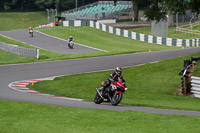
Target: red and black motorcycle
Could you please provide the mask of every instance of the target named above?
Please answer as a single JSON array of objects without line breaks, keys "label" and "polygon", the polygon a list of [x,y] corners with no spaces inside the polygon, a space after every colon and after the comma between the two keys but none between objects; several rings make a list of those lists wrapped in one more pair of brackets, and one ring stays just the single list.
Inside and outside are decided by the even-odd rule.
[{"label": "red and black motorcycle", "polygon": [[104,90],[103,91],[103,87],[105,83],[106,82],[102,82],[102,86],[101,84],[102,87],[98,88],[96,88],[97,93],[96,94],[94,100],[95,103],[98,104],[99,104],[105,101],[111,102],[111,104],[115,106],[119,104],[122,99],[123,95],[123,94],[127,89],[126,85],[122,81],[119,77],[118,79],[118,82],[114,83],[111,82],[111,85]]}]

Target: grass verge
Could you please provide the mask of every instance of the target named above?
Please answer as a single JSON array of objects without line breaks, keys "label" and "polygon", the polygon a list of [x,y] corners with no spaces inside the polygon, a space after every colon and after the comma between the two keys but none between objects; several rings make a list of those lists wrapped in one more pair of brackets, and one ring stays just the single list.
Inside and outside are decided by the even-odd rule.
[{"label": "grass verge", "polygon": [[200,128],[199,126],[200,122],[200,117],[189,116],[167,115],[142,113],[130,111],[120,112],[92,109],[84,109],[67,107],[63,107],[44,105],[40,105],[21,102],[15,102],[4,100],[0,100],[0,106],[1,104],[0,113],[1,118],[0,121],[0,129],[1,133],[62,133],[66,132],[75,133],[79,132],[84,133],[92,132],[93,133],[119,133],[123,132],[130,133],[134,132],[137,133],[147,133],[151,132],[160,133],[160,132],[165,133],[173,132],[180,133],[186,133],[190,132],[195,133],[199,132]]},{"label": "grass verge", "polygon": [[23,63],[29,62],[33,62],[36,60],[33,58],[27,57],[19,56],[9,53],[5,52],[0,50],[0,65],[4,64],[8,64]]},{"label": "grass verge", "polygon": [[62,29],[60,28],[49,29],[45,30],[41,30],[41,32],[43,32],[63,39],[67,39],[70,37],[68,36],[73,36],[76,42],[89,46],[101,49],[106,50],[112,53],[112,52],[116,52],[127,53],[133,52],[148,51],[150,48],[152,51],[156,51],[170,49],[177,49],[177,47],[173,47],[155,44],[150,44],[145,42],[137,41],[139,40],[134,40],[127,38],[119,36],[104,32],[100,30],[89,27],[63,27]]},{"label": "grass verge", "polygon": [[[181,70],[183,66],[183,60],[191,57],[200,56],[200,52],[196,54],[193,54],[188,56],[176,58],[158,62],[159,63],[148,64],[140,66],[131,67],[123,69],[123,75],[126,82],[128,88],[129,88],[121,103],[123,104],[130,105],[145,106],[161,108],[179,109],[184,110],[193,110],[200,111],[199,100],[198,98],[192,98],[183,96],[179,96],[174,94],[177,90],[181,82],[181,78],[178,74]],[[52,81],[45,81],[36,83],[34,86],[29,85],[28,87],[37,91],[57,95],[84,99],[88,101],[93,101],[96,92],[95,88],[100,87],[101,81],[105,81],[108,77],[111,71],[107,71],[105,72],[101,72],[82,74],[78,74],[56,78]]]},{"label": "grass verge", "polygon": [[0,26],[0,31],[13,30],[19,29],[23,29],[26,28],[27,30],[29,26],[34,27],[38,26],[42,24],[46,24],[47,22],[46,12],[2,12],[4,13],[0,13],[0,19],[1,17]]},{"label": "grass verge", "polygon": [[200,77],[200,62],[197,62],[197,65],[195,67],[195,71],[194,69],[193,75],[197,77]]}]

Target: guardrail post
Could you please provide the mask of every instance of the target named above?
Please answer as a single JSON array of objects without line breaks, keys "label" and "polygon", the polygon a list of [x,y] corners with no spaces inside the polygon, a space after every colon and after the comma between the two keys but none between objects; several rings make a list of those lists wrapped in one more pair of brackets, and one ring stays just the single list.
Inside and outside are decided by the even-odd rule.
[{"label": "guardrail post", "polygon": [[37,49],[36,52],[36,59],[39,59],[39,49]]}]

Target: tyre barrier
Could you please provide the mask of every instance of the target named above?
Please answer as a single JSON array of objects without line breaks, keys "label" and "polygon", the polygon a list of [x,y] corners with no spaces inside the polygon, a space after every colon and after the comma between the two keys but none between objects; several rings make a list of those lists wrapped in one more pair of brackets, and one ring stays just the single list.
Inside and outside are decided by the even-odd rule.
[{"label": "tyre barrier", "polygon": [[[197,88],[197,87],[200,87],[200,80],[198,82],[197,79],[198,79],[196,76],[196,78],[192,76],[192,71],[193,73],[196,63],[200,61],[200,57],[192,57],[189,59],[184,60],[184,67],[179,74],[179,75],[183,76],[181,78],[181,86],[180,90],[182,95],[192,95],[192,93],[194,97],[199,97],[200,99],[200,88],[199,88],[199,92]],[[193,84],[193,88],[192,86]]]}]

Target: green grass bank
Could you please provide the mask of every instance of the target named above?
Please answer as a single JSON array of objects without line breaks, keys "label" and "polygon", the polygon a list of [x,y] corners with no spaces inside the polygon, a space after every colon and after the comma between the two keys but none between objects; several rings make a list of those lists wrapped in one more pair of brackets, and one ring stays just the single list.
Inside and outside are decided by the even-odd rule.
[{"label": "green grass bank", "polygon": [[85,45],[109,51],[110,52],[126,53],[135,52],[147,51],[150,49],[153,51],[163,50],[170,49],[177,49],[177,47],[172,46],[174,47],[160,45],[156,44],[151,44],[143,42],[137,40],[133,40],[128,38],[123,37],[107,33],[100,30],[89,27],[65,27],[61,28],[57,28],[45,30],[41,30],[41,32],[58,37],[64,39],[68,39],[70,35],[71,36],[76,40],[74,41]]},{"label": "green grass bank", "polygon": [[197,62],[197,64],[193,73],[193,76],[200,77],[200,62]]},{"label": "green grass bank", "polygon": [[15,102],[4,100],[0,100],[0,106],[1,104],[0,113],[1,118],[0,121],[0,132],[3,133],[69,133],[67,132],[74,133],[80,132],[83,133],[119,133],[123,132],[130,133],[150,133],[148,132],[161,133],[159,132],[166,133],[172,132],[181,133],[186,133],[190,132],[194,133],[198,133],[200,129],[199,125],[200,123],[200,118],[195,116],[170,115],[154,114],[136,112],[130,111],[120,112],[103,110],[91,109],[86,109],[66,107],[43,105],[34,104],[22,102]]},{"label": "green grass bank", "polygon": [[43,12],[4,12],[0,13],[0,19],[1,17],[0,26],[0,31],[12,30],[23,29],[28,29],[30,27],[34,27],[38,26],[42,24],[46,24],[47,22],[47,15],[45,11]]}]

